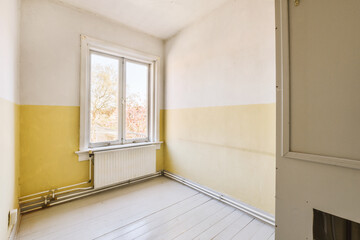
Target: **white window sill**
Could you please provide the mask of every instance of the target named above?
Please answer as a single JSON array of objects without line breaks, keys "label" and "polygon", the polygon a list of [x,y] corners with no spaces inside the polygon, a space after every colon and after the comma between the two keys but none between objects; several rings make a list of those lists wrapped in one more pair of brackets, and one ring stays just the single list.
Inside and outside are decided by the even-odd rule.
[{"label": "white window sill", "polygon": [[144,142],[142,143],[133,143],[120,145],[116,145],[101,147],[88,148],[80,150],[76,152],[75,152],[78,156],[78,160],[80,161],[84,161],[89,160],[89,154],[90,150],[92,152],[107,151],[120,149],[131,148],[146,146],[152,145],[156,145],[156,149],[160,149],[160,145],[164,142]]}]

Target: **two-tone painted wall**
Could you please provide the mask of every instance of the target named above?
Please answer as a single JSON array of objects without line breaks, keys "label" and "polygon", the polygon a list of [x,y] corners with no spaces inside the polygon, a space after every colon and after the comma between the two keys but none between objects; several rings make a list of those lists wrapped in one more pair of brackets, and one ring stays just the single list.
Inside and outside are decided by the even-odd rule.
[{"label": "two-tone painted wall", "polygon": [[[165,57],[164,50],[164,41],[129,28],[96,15],[61,4],[57,1],[39,0],[26,0],[22,6],[21,36],[20,125],[20,174],[21,196],[83,181],[88,178],[88,162],[79,162],[75,153],[79,149],[80,34],[84,34],[107,41],[162,57],[166,59],[165,101],[167,110],[161,110],[160,133],[161,140],[166,138],[165,151],[158,151],[158,170],[165,169],[226,194],[270,213],[274,213],[275,169],[275,117],[274,8],[272,0],[263,0],[230,1],[204,18],[185,29],[165,43]],[[165,165],[161,164],[164,157]]]},{"label": "two-tone painted wall", "polygon": [[235,0],[229,2],[194,24],[188,27],[166,42],[166,64],[165,105],[164,115],[166,144],[164,162],[167,170],[237,199],[272,214],[275,212],[275,35],[274,4],[272,0]]},{"label": "two-tone painted wall", "polygon": [[[93,14],[54,2],[45,0],[28,0],[23,2],[22,9],[21,34],[21,80],[20,84],[21,106],[21,153],[20,172],[21,196],[88,180],[88,162],[79,162],[75,153],[79,148],[79,135],[80,109],[79,105],[80,81],[80,34],[82,34],[162,57],[163,53],[163,41]],[[162,154],[158,151],[158,169],[162,170]]]},{"label": "two-tone painted wall", "polygon": [[19,30],[20,8],[20,1],[14,0],[5,0],[0,2],[0,64],[1,68],[0,73],[0,149],[1,157],[0,161],[1,165],[0,170],[0,239],[8,239],[11,230],[8,226],[8,214],[10,210],[18,207],[17,198],[19,195],[19,142],[20,138],[19,125],[19,96],[18,85],[19,79],[18,75],[19,71],[18,65],[19,57]]}]

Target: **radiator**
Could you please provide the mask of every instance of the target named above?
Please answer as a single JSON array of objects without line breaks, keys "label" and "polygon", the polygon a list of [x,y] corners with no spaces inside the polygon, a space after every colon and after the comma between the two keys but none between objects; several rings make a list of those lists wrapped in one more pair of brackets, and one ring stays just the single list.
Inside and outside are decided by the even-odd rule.
[{"label": "radiator", "polygon": [[99,152],[94,152],[94,187],[95,189],[122,182],[135,178],[154,173],[156,172],[156,146],[145,146],[143,147],[127,148],[109,151]]}]

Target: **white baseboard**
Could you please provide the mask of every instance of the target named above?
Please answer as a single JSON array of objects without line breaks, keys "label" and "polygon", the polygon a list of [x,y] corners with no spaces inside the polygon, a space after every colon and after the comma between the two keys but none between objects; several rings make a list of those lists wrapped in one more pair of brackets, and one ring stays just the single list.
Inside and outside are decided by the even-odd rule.
[{"label": "white baseboard", "polygon": [[20,209],[18,209],[17,214],[17,220],[15,225],[13,226],[12,227],[11,232],[9,238],[9,240],[15,240],[17,236],[18,231],[20,226],[21,218]]},{"label": "white baseboard", "polygon": [[260,220],[272,225],[273,226],[275,226],[275,217],[272,215],[254,207],[247,204],[234,199],[223,194],[217,192],[213,190],[200,185],[189,180],[167,171],[163,171],[163,175],[174,180],[179,182],[194,189],[207,195],[222,202],[242,211]]}]

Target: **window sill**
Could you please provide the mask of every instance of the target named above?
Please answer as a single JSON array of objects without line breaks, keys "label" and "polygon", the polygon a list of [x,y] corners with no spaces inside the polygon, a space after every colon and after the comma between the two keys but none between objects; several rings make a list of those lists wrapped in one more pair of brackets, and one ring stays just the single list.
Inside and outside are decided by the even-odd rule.
[{"label": "window sill", "polygon": [[89,160],[89,153],[90,151],[94,152],[107,151],[120,149],[131,148],[146,146],[152,145],[156,145],[156,149],[160,149],[160,145],[164,142],[144,142],[142,143],[134,143],[119,145],[115,145],[102,147],[88,148],[80,150],[76,152],[75,152],[78,156],[78,160],[80,161],[84,161]]}]

